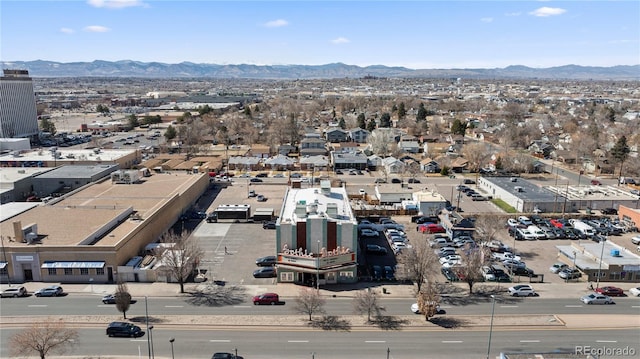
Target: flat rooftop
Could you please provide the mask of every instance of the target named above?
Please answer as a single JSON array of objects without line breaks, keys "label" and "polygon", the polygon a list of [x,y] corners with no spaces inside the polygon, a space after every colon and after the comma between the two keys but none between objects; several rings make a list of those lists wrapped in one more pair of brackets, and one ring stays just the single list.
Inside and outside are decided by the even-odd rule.
[{"label": "flat rooftop", "polygon": [[50,167],[0,167],[0,187],[5,188],[12,187],[14,183],[25,178],[43,174],[54,169]]},{"label": "flat rooftop", "polygon": [[336,216],[326,216],[339,222],[355,222],[355,218],[352,212],[347,193],[345,188],[341,187],[332,187],[328,188],[329,192],[325,192],[320,188],[289,188],[284,198],[280,219],[281,223],[285,223],[289,221],[295,222],[302,218],[296,214],[296,206],[304,204],[308,209],[317,206],[314,210],[314,214],[309,213],[308,217],[321,216],[328,213],[329,203],[333,203],[337,212]]},{"label": "flat rooftop", "polygon": [[[579,268],[586,269],[598,269],[600,258],[602,254],[602,265],[601,269],[608,269],[609,265],[629,266],[640,267],[640,256],[633,253],[620,246],[606,240],[604,244],[590,241],[582,240],[580,244],[576,243],[569,245],[559,245],[555,247],[567,257],[572,259],[575,251],[576,264]],[[619,250],[619,256],[612,255],[612,250]]]},{"label": "flat rooftop", "polygon": [[639,199],[639,197],[630,193],[625,187],[607,186],[588,185],[574,186],[570,185],[568,186],[552,186],[544,187],[553,193],[558,193],[559,196],[566,197],[570,200],[609,200],[614,201]]},{"label": "flat rooftop", "polygon": [[[37,230],[43,246],[77,246],[99,229],[117,222],[118,217],[130,211],[131,208],[143,219],[160,208],[169,200],[194,184],[202,176],[183,173],[172,173],[170,174],[157,174],[143,178],[142,182],[133,184],[113,184],[108,180],[93,184],[74,194],[45,205],[38,206],[0,222],[0,234],[14,238],[13,222],[20,221],[23,228],[33,223],[37,224]],[[138,225],[139,221],[128,219],[111,227],[104,236],[92,245],[96,246],[112,246],[116,244]],[[25,243],[9,242],[11,247],[34,246]]]},{"label": "flat rooftop", "polygon": [[[71,149],[63,147],[56,150],[60,153],[60,157],[55,160],[61,163],[70,164],[77,161],[93,161],[112,162],[117,160],[136,151],[138,149],[101,149],[99,153],[97,153],[92,149]],[[10,154],[0,155],[0,162],[5,161],[35,162],[54,161],[54,156],[49,149],[40,149],[23,152],[17,157]]]},{"label": "flat rooftop", "polygon": [[[501,188],[528,202],[552,202],[556,199],[556,195],[543,187],[540,187],[523,178],[517,177],[512,178],[508,177],[483,177],[483,180],[492,183],[496,186]],[[522,192],[516,192],[514,188],[517,186],[522,188]],[[517,179],[514,183],[513,179]]]}]

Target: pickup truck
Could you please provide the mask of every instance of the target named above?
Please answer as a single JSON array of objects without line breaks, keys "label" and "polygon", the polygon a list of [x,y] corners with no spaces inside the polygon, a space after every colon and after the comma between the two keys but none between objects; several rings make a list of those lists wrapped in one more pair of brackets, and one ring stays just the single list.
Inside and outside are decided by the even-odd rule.
[{"label": "pickup truck", "polygon": [[492,254],[492,258],[497,260],[502,261],[509,259],[520,261],[522,257],[512,254],[514,253],[508,252],[501,252],[503,253],[497,252],[493,252]]}]

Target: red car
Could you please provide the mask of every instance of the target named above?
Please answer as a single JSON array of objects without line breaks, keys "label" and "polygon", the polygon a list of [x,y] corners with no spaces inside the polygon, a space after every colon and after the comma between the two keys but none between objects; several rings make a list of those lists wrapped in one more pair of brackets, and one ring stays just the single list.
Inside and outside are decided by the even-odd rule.
[{"label": "red car", "polygon": [[554,227],[558,228],[562,228],[565,226],[562,223],[555,219],[551,219],[550,222]]},{"label": "red car", "polygon": [[445,233],[446,231],[441,225],[435,224],[423,224],[419,226],[419,231],[423,233]]},{"label": "red car", "polygon": [[280,304],[280,302],[278,294],[274,293],[265,293],[253,297],[253,304],[256,305],[263,305],[261,304],[273,305]]},{"label": "red car", "polygon": [[597,288],[595,291],[598,293],[609,296],[624,296],[624,292],[622,288],[611,286],[605,286],[603,287]]}]

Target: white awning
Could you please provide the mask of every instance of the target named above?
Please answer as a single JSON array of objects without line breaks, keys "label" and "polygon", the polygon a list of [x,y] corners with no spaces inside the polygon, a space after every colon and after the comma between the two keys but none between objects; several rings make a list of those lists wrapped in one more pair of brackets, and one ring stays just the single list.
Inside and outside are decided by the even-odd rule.
[{"label": "white awning", "polygon": [[41,266],[41,268],[104,268],[106,262],[102,261],[45,261]]},{"label": "white awning", "polygon": [[298,272],[314,274],[318,273],[321,274],[325,274],[330,272],[334,272],[339,270],[352,269],[356,267],[356,264],[351,264],[342,266],[338,266],[329,268],[325,268],[318,270],[312,268],[295,266],[291,265],[281,264],[276,264],[276,268],[290,270]]},{"label": "white awning", "polygon": [[7,266],[7,262],[0,262],[0,269],[5,269]]}]

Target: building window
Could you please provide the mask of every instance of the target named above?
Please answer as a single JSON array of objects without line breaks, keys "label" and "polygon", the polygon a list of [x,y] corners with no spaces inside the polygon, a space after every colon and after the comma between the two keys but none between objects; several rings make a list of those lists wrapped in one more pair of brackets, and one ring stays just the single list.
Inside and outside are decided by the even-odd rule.
[{"label": "building window", "polygon": [[80,268],[80,275],[89,275],[89,269],[87,268]]},{"label": "building window", "polygon": [[102,276],[106,273],[104,273],[104,268],[96,268],[96,275]]},{"label": "building window", "polygon": [[64,275],[73,275],[73,269],[71,268],[64,268]]},{"label": "building window", "polygon": [[284,272],[280,274],[281,283],[282,282],[293,282],[294,280],[294,273],[292,272]]},{"label": "building window", "polygon": [[349,271],[342,271],[338,273],[341,278],[353,278],[354,276],[353,272]]},{"label": "building window", "polygon": [[55,268],[48,268],[48,275],[54,276],[57,275],[57,269]]}]

